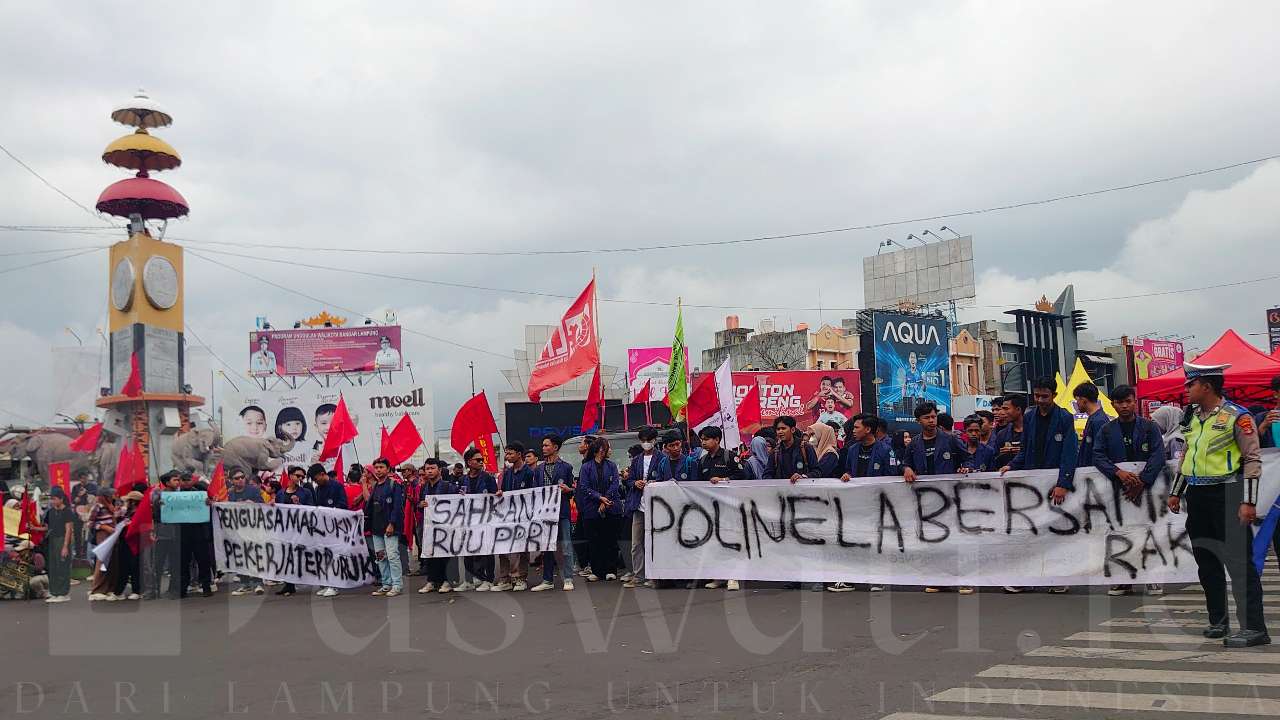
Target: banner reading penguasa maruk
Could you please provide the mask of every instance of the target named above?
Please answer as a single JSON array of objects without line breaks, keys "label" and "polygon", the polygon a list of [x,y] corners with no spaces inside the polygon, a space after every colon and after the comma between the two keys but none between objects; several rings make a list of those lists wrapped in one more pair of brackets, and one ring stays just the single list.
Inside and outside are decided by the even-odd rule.
[{"label": "banner reading penguasa maruk", "polygon": [[425,512],[423,535],[421,539],[421,558],[503,554],[547,551],[556,548],[561,492],[557,485],[505,492],[501,495],[436,495],[427,497],[429,504]]},{"label": "banner reading penguasa maruk", "polygon": [[358,587],[374,581],[375,573],[363,534],[363,516],[362,512],[297,505],[266,505],[257,503],[222,502],[214,504],[213,529],[217,570],[284,582],[345,588]]},{"label": "banner reading penguasa maruk", "polygon": [[1170,514],[1164,504],[1169,482],[1163,478],[1135,504],[1124,499],[1115,485],[1091,467],[1077,473],[1074,490],[1060,507],[1046,500],[1056,481],[1056,470],[943,476],[906,484],[899,478],[871,478],[845,483],[831,479],[790,483],[776,480],[736,481],[720,484],[660,482],[645,487],[647,576],[656,579],[723,578],[750,580],[949,586],[1041,586],[1183,582],[1197,579],[1184,514]]}]

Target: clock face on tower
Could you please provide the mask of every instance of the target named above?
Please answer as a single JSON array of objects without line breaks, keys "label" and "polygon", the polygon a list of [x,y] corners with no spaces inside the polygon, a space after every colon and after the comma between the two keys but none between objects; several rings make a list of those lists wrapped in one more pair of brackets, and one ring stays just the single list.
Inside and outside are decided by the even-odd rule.
[{"label": "clock face on tower", "polygon": [[116,310],[123,312],[128,310],[132,302],[136,277],[132,262],[127,258],[119,260],[112,273],[110,287],[111,302]]},{"label": "clock face on tower", "polygon": [[165,310],[172,308],[178,299],[179,281],[178,274],[174,266],[167,258],[154,254],[144,265],[142,280],[145,293],[149,302],[158,309]]}]

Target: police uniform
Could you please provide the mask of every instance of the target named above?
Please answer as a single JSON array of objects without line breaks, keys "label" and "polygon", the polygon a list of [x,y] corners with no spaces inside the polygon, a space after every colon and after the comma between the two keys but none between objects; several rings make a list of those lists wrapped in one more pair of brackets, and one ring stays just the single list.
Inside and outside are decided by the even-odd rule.
[{"label": "police uniform", "polygon": [[[1259,441],[1253,419],[1245,409],[1224,399],[1218,407],[1189,406],[1184,414],[1182,429],[1186,449],[1170,494],[1186,500],[1187,525],[1211,624],[1204,632],[1205,637],[1220,638],[1229,634],[1229,618],[1227,606],[1227,576],[1231,578],[1237,617],[1244,627],[1223,642],[1228,647],[1247,647],[1269,643],[1263,612],[1262,589],[1258,572],[1252,561],[1252,534],[1249,527],[1240,524],[1237,514],[1242,503],[1256,505],[1261,471]],[[1187,363],[1184,367],[1188,383],[1205,377],[1221,376],[1228,366],[1204,366]]]}]

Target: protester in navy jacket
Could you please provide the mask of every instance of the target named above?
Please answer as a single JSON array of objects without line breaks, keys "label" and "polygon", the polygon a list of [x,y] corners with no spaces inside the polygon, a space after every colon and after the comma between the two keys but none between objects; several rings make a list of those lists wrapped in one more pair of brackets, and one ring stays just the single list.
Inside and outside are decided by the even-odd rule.
[{"label": "protester in navy jacket", "polygon": [[[1118,414],[1117,418],[1107,423],[1100,431],[1096,440],[1092,460],[1097,469],[1113,480],[1122,484],[1126,498],[1136,502],[1145,488],[1151,488],[1164,469],[1166,460],[1162,435],[1158,427],[1151,421],[1136,414],[1135,390],[1128,386],[1119,386],[1113,392],[1111,400]],[[1117,468],[1121,462],[1142,462],[1147,463],[1139,473],[1134,473]]]},{"label": "protester in navy jacket", "polygon": [[909,483],[915,481],[917,476],[951,474],[955,473],[967,455],[964,444],[952,434],[939,428],[937,404],[926,401],[915,406],[914,415],[921,428],[921,432],[915,435],[907,446],[904,461],[904,480]]},{"label": "protester in navy jacket", "polygon": [[[312,504],[317,507],[347,510],[347,496],[344,488],[337,482],[331,481],[328,472],[322,464],[317,463],[310,466],[307,473],[313,484],[312,493]],[[321,597],[334,597],[340,593],[336,588],[326,586],[319,589],[315,595]]]},{"label": "protester in navy jacket", "polygon": [[[626,489],[624,501],[624,517],[629,517],[630,543],[630,577],[624,576],[624,588],[634,588],[644,582],[645,520],[645,510],[642,503],[645,488],[648,483],[657,481],[661,454],[657,447],[658,432],[653,427],[642,427],[638,432],[641,453],[631,459],[630,465],[623,473],[623,482]],[[623,520],[623,535],[628,528],[628,521]]]},{"label": "protester in navy jacket", "polygon": [[995,449],[988,443],[983,442],[981,436],[983,429],[983,419],[976,414],[965,419],[966,458],[958,470],[961,473],[994,471]]},{"label": "protester in navy jacket", "polygon": [[1021,449],[1011,462],[1001,469],[1002,473],[1009,470],[1036,469],[1058,469],[1058,480],[1051,497],[1053,504],[1061,504],[1069,491],[1074,489],[1074,476],[1078,451],[1078,445],[1073,414],[1055,404],[1056,382],[1053,378],[1045,377],[1036,381],[1033,386],[1034,409],[1024,414]]},{"label": "protester in navy jacket", "polygon": [[1088,415],[1077,454],[1077,467],[1087,467],[1094,464],[1093,460],[1098,433],[1106,423],[1110,421],[1110,417],[1104,412],[1099,401],[1099,390],[1092,382],[1085,382],[1078,385],[1073,391],[1073,396],[1076,402],[1077,412]]},{"label": "protester in navy jacket", "polygon": [[[476,495],[495,494],[499,491],[496,479],[484,469],[485,459],[483,452],[477,448],[471,447],[464,454],[465,471],[460,484],[462,495]],[[474,590],[479,591],[490,591],[493,586],[495,563],[495,555],[471,555],[464,558],[464,568],[469,578],[465,578],[455,590],[460,591]]]},{"label": "protester in navy jacket", "polygon": [[[423,466],[419,505],[425,518],[435,497],[448,495],[457,495],[459,491],[458,485],[445,475],[440,463],[432,458]],[[447,578],[448,563],[452,558],[446,556],[423,558],[428,582],[417,592],[422,593],[438,592],[443,593],[453,592],[453,588]],[[426,542],[432,542],[429,537]]]},{"label": "protester in navy jacket", "polygon": [[364,485],[362,494],[366,528],[370,533],[382,584],[372,595],[395,597],[402,593],[403,577],[399,548],[404,530],[403,524],[405,500],[403,486],[390,478],[390,462],[385,458],[377,458],[370,467],[371,474],[362,480]]},{"label": "protester in navy jacket", "polygon": [[769,478],[797,480],[804,478],[820,477],[818,466],[818,458],[814,447],[800,437],[794,417],[788,416],[779,416],[774,423],[774,429],[777,434],[778,441],[771,458],[768,471]]},{"label": "protester in navy jacket", "polygon": [[623,511],[619,473],[615,464],[609,458],[609,442],[601,438],[592,438],[588,444],[587,453],[582,466],[575,499],[582,522],[586,527],[591,557],[591,575],[587,575],[588,582],[616,579],[616,567],[618,555],[617,541],[620,521]]},{"label": "protester in navy jacket", "polygon": [[[285,474],[283,487],[275,491],[270,502],[276,505],[314,505],[313,490],[301,484],[307,473],[301,466],[289,466]],[[285,582],[275,594],[288,597],[296,593],[296,586],[292,583]]]},{"label": "protester in navy jacket", "polygon": [[892,449],[888,443],[877,440],[874,429],[877,422],[863,413],[853,417],[848,428],[849,438],[847,446],[846,463],[841,480],[848,482],[851,478],[891,476],[896,474],[892,461]]},{"label": "protester in navy jacket", "polygon": [[560,458],[562,439],[554,433],[543,436],[541,443],[543,462],[538,466],[534,485],[559,487],[561,491],[561,506],[558,529],[557,550],[545,552],[543,556],[543,582],[530,589],[535,592],[552,589],[557,565],[561,568],[564,591],[572,591],[574,587],[573,580],[576,563],[570,501],[577,489],[572,466]]}]

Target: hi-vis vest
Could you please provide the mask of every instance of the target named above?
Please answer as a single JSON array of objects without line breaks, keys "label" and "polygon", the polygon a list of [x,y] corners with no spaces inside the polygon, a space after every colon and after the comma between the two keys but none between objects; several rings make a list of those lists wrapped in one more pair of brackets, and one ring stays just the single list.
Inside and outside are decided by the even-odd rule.
[{"label": "hi-vis vest", "polygon": [[1183,425],[1183,435],[1186,442],[1186,449],[1181,468],[1181,473],[1191,485],[1221,483],[1233,479],[1241,470],[1241,451],[1235,439],[1234,432],[1236,421],[1247,410],[1225,400],[1219,410],[1203,420],[1196,414],[1192,415],[1188,425]]}]

